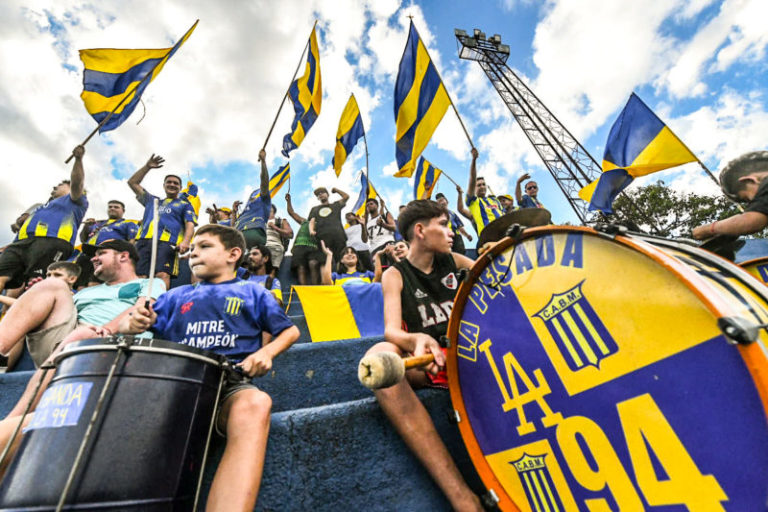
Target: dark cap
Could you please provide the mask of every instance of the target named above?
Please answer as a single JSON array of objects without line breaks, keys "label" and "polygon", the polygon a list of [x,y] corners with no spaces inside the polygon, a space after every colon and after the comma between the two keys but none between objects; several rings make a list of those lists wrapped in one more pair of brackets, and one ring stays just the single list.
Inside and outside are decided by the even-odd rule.
[{"label": "dark cap", "polygon": [[105,241],[98,245],[82,244],[82,252],[89,256],[93,257],[98,249],[110,249],[119,252],[128,252],[131,259],[136,263],[139,259],[139,255],[137,250],[133,244],[127,241],[119,239],[111,239]]},{"label": "dark cap", "polygon": [[435,199],[437,199],[446,198],[444,194],[442,193],[437,193],[435,197]]}]

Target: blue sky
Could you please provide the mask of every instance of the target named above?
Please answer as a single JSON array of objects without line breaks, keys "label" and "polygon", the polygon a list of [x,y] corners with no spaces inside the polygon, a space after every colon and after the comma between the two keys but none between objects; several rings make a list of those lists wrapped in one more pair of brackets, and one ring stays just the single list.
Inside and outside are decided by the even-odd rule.
[{"label": "blue sky", "polygon": [[[292,194],[299,213],[306,213],[315,201],[310,191],[319,184],[346,190],[354,200],[359,190],[354,178],[366,161],[360,143],[337,180],[330,166],[339,116],[351,91],[357,96],[368,135],[371,179],[393,209],[412,198],[412,182],[395,178],[393,93],[398,63],[407,38],[408,15],[412,15],[480,152],[479,169],[497,193],[513,193],[516,177],[527,170],[541,184],[540,198],[552,212],[555,223],[577,221],[525,136],[477,64],[458,59],[453,28],[498,33],[511,50],[508,63],[599,162],[609,127],[633,90],[643,99],[714,172],[743,152],[766,148],[766,49],[768,34],[764,28],[768,3],[757,0],[726,1],[692,0],[604,2],[531,1],[437,2],[291,0],[238,5],[236,12],[228,3],[135,0],[92,3],[70,1],[4,2],[0,9],[0,51],[5,65],[0,70],[0,148],[4,155],[0,184],[7,199],[0,207],[0,224],[7,226],[30,204],[44,200],[51,186],[70,172],[63,160],[94,125],[79,100],[83,70],[76,49],[98,47],[151,48],[169,46],[199,17],[200,26],[145,92],[143,103],[123,126],[88,143],[85,165],[91,208],[87,215],[103,219],[108,199],[119,198],[128,204],[128,216],[140,217],[140,209],[124,182],[154,152],[166,157],[165,171],[191,176],[199,184],[204,206],[245,200],[257,182],[257,156],[315,18],[319,26],[324,98],[320,117],[300,148],[292,153]],[[470,147],[450,108],[425,152],[426,157],[466,187]],[[636,180],[639,185],[661,178],[678,189],[713,194],[717,189],[694,164]],[[292,110],[286,103],[267,148],[270,171],[283,164],[279,145],[291,122]],[[145,179],[148,189],[158,191],[163,172],[157,171]],[[442,179],[437,188],[455,202],[454,187]],[[0,244],[12,240],[8,229],[0,231]],[[275,205],[284,213],[283,189]]]}]

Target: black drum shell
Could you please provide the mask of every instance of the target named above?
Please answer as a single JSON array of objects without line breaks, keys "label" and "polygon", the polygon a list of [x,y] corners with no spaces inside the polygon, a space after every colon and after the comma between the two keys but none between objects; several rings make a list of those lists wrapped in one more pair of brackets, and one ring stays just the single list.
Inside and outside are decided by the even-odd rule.
[{"label": "black drum shell", "polygon": [[[191,510],[209,427],[216,402],[223,358],[209,352],[159,340],[136,340],[120,357],[114,376],[66,502],[65,510]],[[54,510],[57,504],[109,371],[118,353],[115,338],[79,341],[59,356],[52,385],[69,382],[89,382],[93,384],[77,424],[67,427],[35,429],[27,432],[0,488],[0,510]]]}]

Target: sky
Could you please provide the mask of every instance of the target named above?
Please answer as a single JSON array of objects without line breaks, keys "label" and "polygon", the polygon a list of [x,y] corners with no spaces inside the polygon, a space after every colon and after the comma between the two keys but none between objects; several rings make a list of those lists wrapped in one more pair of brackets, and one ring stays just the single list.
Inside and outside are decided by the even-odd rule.
[{"label": "sky", "polygon": [[[77,50],[88,48],[160,48],[172,46],[198,18],[198,28],[145,91],[142,104],[120,128],[95,137],[86,145],[85,167],[90,217],[105,218],[107,201],[118,198],[127,204],[127,218],[140,218],[142,209],[125,182],[153,154],[163,155],[166,166],[149,174],[143,184],[157,195],[166,172],[190,177],[199,186],[203,207],[244,201],[258,184],[258,156],[316,19],[323,89],[322,110],[300,148],[291,154],[291,193],[296,210],[305,216],[315,201],[311,191],[317,186],[336,187],[350,193],[350,208],[359,192],[358,173],[365,168],[365,153],[361,140],[337,179],[331,165],[339,117],[351,92],[356,95],[367,134],[370,179],[393,211],[412,198],[412,181],[396,177],[393,99],[394,85],[411,15],[479,152],[478,171],[498,194],[513,193],[517,177],[528,171],[540,185],[539,197],[557,223],[579,222],[547,170],[478,64],[458,58],[454,28],[500,35],[511,50],[507,63],[595,158],[601,162],[607,133],[632,92],[636,92],[714,173],[743,152],[766,149],[768,64],[766,59],[768,3],[763,0],[687,0],[606,2],[602,0],[489,0],[483,1],[317,0],[205,1],[201,0],[39,1],[6,0],[0,3],[0,191],[0,246],[14,237],[8,227],[29,205],[46,200],[53,185],[68,177],[72,167],[63,161],[96,125],[80,101],[83,68]],[[449,109],[423,155],[466,188],[471,148],[453,110]],[[695,163],[636,180],[632,187],[662,179],[677,190],[716,195],[717,188]],[[294,114],[286,102],[266,147],[270,174],[286,161],[279,151]],[[441,178],[437,188],[456,204],[455,186]],[[285,214],[284,187],[275,199],[279,217]]]}]

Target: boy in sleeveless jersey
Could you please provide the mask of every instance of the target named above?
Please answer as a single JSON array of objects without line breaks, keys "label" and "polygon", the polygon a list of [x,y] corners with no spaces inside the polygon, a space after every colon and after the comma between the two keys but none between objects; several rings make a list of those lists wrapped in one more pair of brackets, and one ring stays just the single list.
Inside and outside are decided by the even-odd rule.
[{"label": "boy in sleeveless jersey", "polygon": [[[263,286],[235,277],[236,268],[245,250],[245,241],[241,233],[233,228],[217,225],[208,225],[198,230],[191,250],[190,265],[199,283],[175,288],[163,295],[151,310],[141,307],[121,324],[121,332],[137,333],[151,328],[155,336],[222,354],[234,361],[248,377],[263,376],[271,369],[273,358],[289,348],[299,337],[299,332]],[[216,425],[218,431],[226,433],[227,441],[225,451],[211,485],[206,511],[253,510],[261,481],[270,420],[271,398],[248,381],[226,385],[222,391],[219,414]],[[262,332],[272,333],[272,341],[266,345],[262,343]]]},{"label": "boy in sleeveless jersey", "polygon": [[436,362],[426,368],[428,373],[414,369],[406,372],[406,378],[394,386],[373,391],[385,414],[408,446],[424,466],[444,493],[455,510],[482,510],[479,499],[468,487],[439,436],[428,413],[415,394],[414,389],[430,385],[446,385],[445,374],[437,371],[445,365],[445,356],[438,340],[446,333],[449,317],[458,287],[457,271],[471,266],[472,260],[451,252],[453,234],[448,224],[448,212],[434,201],[419,200],[410,202],[398,218],[399,230],[411,245],[409,255],[385,271],[382,278],[386,341],[375,345],[367,353],[387,351],[396,353],[401,356],[433,353]]}]

